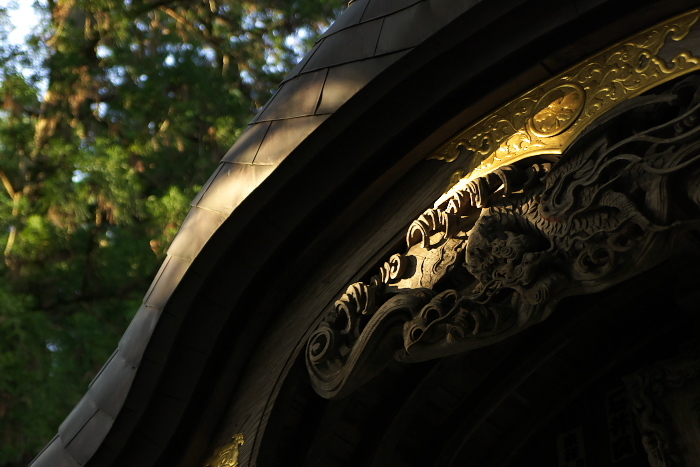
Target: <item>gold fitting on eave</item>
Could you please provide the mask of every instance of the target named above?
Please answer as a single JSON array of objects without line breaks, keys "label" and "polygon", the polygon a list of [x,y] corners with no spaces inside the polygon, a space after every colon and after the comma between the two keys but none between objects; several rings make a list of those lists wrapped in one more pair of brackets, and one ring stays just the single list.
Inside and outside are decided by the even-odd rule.
[{"label": "gold fitting on eave", "polygon": [[700,10],[696,9],[676,17],[631,37],[576,65],[530,90],[463,130],[435,150],[428,158],[453,163],[464,151],[471,157],[466,167],[451,179],[457,182],[437,203],[448,197],[453,191],[463,189],[469,181],[485,175],[501,167],[532,156],[548,154],[560,155],[567,149],[586,127],[619,104],[670,80],[700,69],[700,57],[689,51],[679,52],[669,60],[668,48],[678,49],[677,45],[669,47],[670,42],[683,42],[700,17]]}]

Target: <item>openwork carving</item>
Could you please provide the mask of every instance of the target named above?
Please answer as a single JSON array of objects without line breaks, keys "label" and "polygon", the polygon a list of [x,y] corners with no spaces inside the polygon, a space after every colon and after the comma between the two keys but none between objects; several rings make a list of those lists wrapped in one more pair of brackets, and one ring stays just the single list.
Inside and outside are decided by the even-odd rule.
[{"label": "openwork carving", "polygon": [[[346,395],[394,360],[415,362],[454,354],[500,341],[548,317],[562,298],[601,291],[658,264],[672,253],[675,235],[700,226],[700,79],[694,75],[657,94],[639,96],[607,114],[606,121],[580,138],[556,164],[535,158],[498,169],[463,185],[418,218],[407,231],[407,253],[394,255],[378,275],[367,281],[351,285],[309,340],[306,359],[315,389],[326,398]],[[564,94],[536,124],[539,131],[557,132],[566,126],[576,114],[570,94]]]},{"label": "openwork carving", "polygon": [[458,134],[432,154],[430,158],[453,162],[464,152],[470,154],[469,179],[480,177],[496,168],[534,155],[545,154],[560,154],[595,120],[625,100],[639,95],[663,83],[700,68],[700,57],[690,52],[673,53],[673,42],[683,42],[700,16],[700,12],[695,10],[637,35],[608,49],[524,94]]}]

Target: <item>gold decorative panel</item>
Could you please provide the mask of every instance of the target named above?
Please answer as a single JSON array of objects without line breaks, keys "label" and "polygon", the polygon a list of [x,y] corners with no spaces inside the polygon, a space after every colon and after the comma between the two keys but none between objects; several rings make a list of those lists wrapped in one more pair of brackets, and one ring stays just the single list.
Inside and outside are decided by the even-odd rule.
[{"label": "gold decorative panel", "polygon": [[232,438],[231,442],[218,448],[210,458],[205,463],[203,467],[239,467],[239,449],[245,442],[245,438],[243,433],[237,433]]},{"label": "gold decorative panel", "polygon": [[620,103],[679,76],[700,69],[700,57],[688,51],[677,52],[700,16],[700,10],[693,10],[636,35],[575,66],[520,96],[459,133],[436,150],[429,158],[453,162],[464,150],[472,154],[470,166],[457,177],[463,177],[455,188],[459,189],[467,183],[500,167],[531,156],[546,154],[561,154],[588,125]]}]

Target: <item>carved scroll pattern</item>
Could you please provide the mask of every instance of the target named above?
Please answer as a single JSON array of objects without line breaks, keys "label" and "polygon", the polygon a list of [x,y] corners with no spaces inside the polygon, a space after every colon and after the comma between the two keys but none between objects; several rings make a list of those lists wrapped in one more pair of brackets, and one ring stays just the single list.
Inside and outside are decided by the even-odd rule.
[{"label": "carved scroll pattern", "polygon": [[231,442],[218,448],[210,458],[205,462],[204,467],[239,467],[239,447],[245,444],[245,437],[243,433],[236,433],[233,437]]},{"label": "carved scroll pattern", "polygon": [[438,149],[428,158],[453,162],[464,151],[471,155],[469,170],[470,179],[479,177],[500,166],[538,154],[561,154],[588,125],[623,101],[647,91],[663,83],[700,68],[700,58],[689,52],[682,52],[667,60],[662,58],[669,41],[683,41],[700,16],[700,12],[695,10],[637,35],[597,55],[539,86],[495,111],[487,117],[464,130]]},{"label": "carved scroll pattern", "polygon": [[700,145],[700,77],[689,77],[664,93],[637,97],[569,150],[556,165],[541,161],[505,166],[466,184],[419,217],[407,230],[407,253],[394,255],[370,281],[351,285],[309,340],[306,357],[314,388],[325,397],[341,397],[376,374],[391,360],[414,362],[453,354],[500,341],[546,318],[562,298],[601,291],[656,265],[669,255],[675,234],[699,227]]}]

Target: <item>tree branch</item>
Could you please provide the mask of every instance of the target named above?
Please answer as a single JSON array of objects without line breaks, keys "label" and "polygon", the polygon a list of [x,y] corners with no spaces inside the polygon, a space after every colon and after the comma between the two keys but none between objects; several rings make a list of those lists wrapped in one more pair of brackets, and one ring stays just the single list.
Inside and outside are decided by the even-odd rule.
[{"label": "tree branch", "polygon": [[218,47],[221,43],[221,40],[195,27],[185,18],[179,14],[174,10],[170,8],[164,7],[158,8],[181,24],[187,29],[191,32],[202,39]]},{"label": "tree branch", "polygon": [[10,197],[14,200],[15,197],[17,193],[16,192],[9,178],[4,171],[0,170],[0,181],[1,179],[3,185]]},{"label": "tree branch", "polygon": [[128,15],[135,18],[141,15],[168,5],[179,2],[181,0],[159,0],[149,3],[147,3],[140,8],[131,10]]}]

